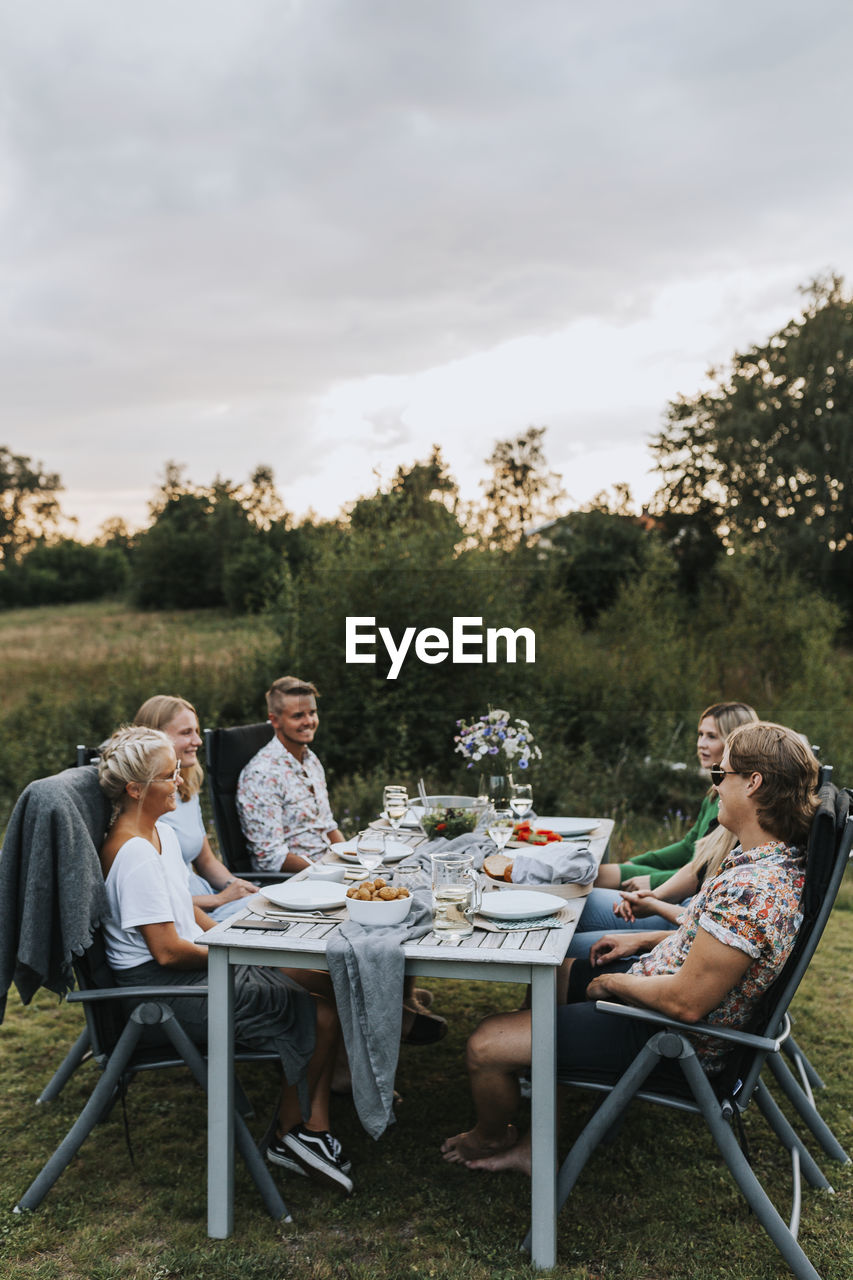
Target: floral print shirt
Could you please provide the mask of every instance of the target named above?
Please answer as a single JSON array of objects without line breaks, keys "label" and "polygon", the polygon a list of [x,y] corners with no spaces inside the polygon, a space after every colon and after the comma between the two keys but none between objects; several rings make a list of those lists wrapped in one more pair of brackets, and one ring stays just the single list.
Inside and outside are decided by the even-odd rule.
[{"label": "floral print shirt", "polygon": [[275,736],[246,765],[239,776],[236,798],[239,817],[254,866],[258,870],[279,871],[290,851],[312,861],[318,859],[328,847],[326,834],[336,827],[329,803],[323,767],[315,754],[307,747],[301,763]]},{"label": "floral print shirt", "polygon": [[[631,967],[631,973],[646,975],[673,973],[685,960],[699,927],[725,945],[736,946],[753,959],[741,981],[730,991],[718,1007],[706,1016],[705,1021],[741,1029],[746,1028],[762,995],[781,970],[790,953],[802,919],[799,907],[804,880],[804,864],[796,849],[777,841],[745,851],[737,846],[724,861],[717,875],[701,887],[682,917],[681,926]],[[696,1052],[704,1066],[719,1069],[728,1050],[724,1043],[696,1036]]]}]

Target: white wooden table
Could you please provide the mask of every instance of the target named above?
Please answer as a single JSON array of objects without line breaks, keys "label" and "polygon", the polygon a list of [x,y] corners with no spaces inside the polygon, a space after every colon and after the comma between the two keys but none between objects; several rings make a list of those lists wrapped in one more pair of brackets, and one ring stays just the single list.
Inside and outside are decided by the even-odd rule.
[{"label": "white wooden table", "polygon": [[[458,943],[440,941],[433,932],[405,946],[406,974],[428,977],[522,983],[531,986],[532,1033],[531,1104],[532,1168],[531,1188],[532,1262],[542,1269],[556,1265],[556,973],[574,933],[575,921],[559,929],[498,933],[475,930],[470,938]],[[240,964],[326,969],[326,942],[340,922],[292,922],[287,930],[240,930],[240,917],[232,917],[204,935],[209,949],[208,1235],[221,1239],[232,1234],[234,1222],[234,1180],[233,965]],[[591,845],[600,862],[606,849],[614,823],[603,819]]]}]

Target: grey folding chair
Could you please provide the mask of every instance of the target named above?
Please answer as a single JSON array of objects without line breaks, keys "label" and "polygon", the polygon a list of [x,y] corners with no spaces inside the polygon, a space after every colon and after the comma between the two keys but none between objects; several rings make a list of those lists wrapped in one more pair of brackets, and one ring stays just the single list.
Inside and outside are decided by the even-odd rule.
[{"label": "grey folding chair", "polygon": [[289,873],[260,871],[253,867],[237,810],[236,793],[240,772],[253,756],[272,739],[273,729],[269,722],[205,730],[206,776],[220,855],[230,871],[257,884],[282,881]]},{"label": "grey folding chair", "polygon": [[[140,1072],[187,1066],[200,1087],[207,1091],[207,1065],[201,1052],[188,1036],[165,999],[178,996],[207,997],[207,987],[116,987],[108,962],[99,930],[90,948],[73,962],[79,989],[68,994],[69,1002],[83,1002],[92,1057],[102,1072],[74,1125],[16,1204],[14,1212],[36,1209],[82,1146],[96,1124],[106,1118],[118,1098],[123,1098],[132,1078]],[[251,1110],[239,1086],[235,1111],[235,1141],[271,1217],[292,1221],[268,1168],[242,1117]],[[241,1062],[280,1061],[275,1052],[238,1049],[234,1059]]]},{"label": "grey folding chair", "polygon": [[[5,1010],[7,993],[13,981],[25,1005],[42,986],[84,1006],[86,1027],[45,1092],[54,1097],[88,1054],[102,1071],[81,1114],[62,1143],[18,1202],[17,1209],[37,1207],[98,1121],[106,1115],[132,1078],[140,1071],[185,1064],[206,1089],[207,1071],[203,1056],[184,1031],[165,998],[187,994],[204,999],[206,988],[116,988],[107,963],[99,926],[106,910],[106,896],[98,853],[109,820],[109,805],[98,785],[95,769],[77,768],[31,783],[19,798],[9,822],[0,859],[0,1018]],[[237,1088],[236,1141],[272,1217],[287,1217],[287,1210],[239,1112],[249,1110],[244,1094]],[[237,1049],[239,1061],[279,1060],[276,1053]],[[150,1044],[154,1027],[160,1030],[158,1044]]]},{"label": "grey folding chair", "polygon": [[[564,1204],[592,1153],[618,1122],[634,1097],[703,1117],[742,1194],[798,1280],[821,1280],[797,1240],[801,1206],[801,1174],[813,1188],[832,1188],[762,1082],[761,1073],[765,1063],[780,1056],[789,1029],[788,1008],[821,937],[853,847],[853,817],[850,813],[849,795],[828,783],[821,788],[819,809],[810,836],[802,903],[803,921],[792,953],[779,977],[768,992],[751,1032],[741,1032],[702,1023],[687,1024],[652,1011],[599,1001],[595,1007],[608,1015],[635,1018],[660,1028],[650,1038],[618,1081],[610,1083],[576,1074],[558,1074],[559,1084],[605,1092],[606,1097],[576,1140],[560,1170],[558,1181],[558,1211]],[[792,1213],[786,1225],[737,1142],[733,1127],[753,1099],[790,1156],[792,1167]],[[730,1043],[734,1054],[721,1077],[707,1076],[698,1059],[691,1038],[699,1033]],[[657,1067],[680,1067],[684,1087],[657,1083],[653,1074]],[[522,1247],[530,1250],[530,1234]]]}]

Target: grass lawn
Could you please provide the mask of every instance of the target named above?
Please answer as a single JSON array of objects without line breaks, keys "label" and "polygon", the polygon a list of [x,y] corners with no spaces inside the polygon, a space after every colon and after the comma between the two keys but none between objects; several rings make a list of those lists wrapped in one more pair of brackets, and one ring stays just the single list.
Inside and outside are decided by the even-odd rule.
[{"label": "grass lawn", "polygon": [[[93,1134],[37,1212],[14,1216],[11,1209],[68,1129],[85,1101],[95,1067],[84,1065],[55,1104],[34,1103],[82,1025],[82,1012],[43,992],[25,1010],[13,989],[0,1033],[0,1275],[6,1280],[252,1280],[373,1280],[378,1277],[448,1280],[528,1280],[535,1273],[516,1249],[527,1228],[529,1187],[519,1176],[473,1174],[440,1160],[440,1142],[472,1121],[464,1058],[465,1038],[485,1013],[519,1003],[514,986],[431,982],[451,1032],[439,1046],[401,1049],[398,1124],[376,1144],[363,1133],[349,1102],[337,1099],[334,1125],[354,1163],[356,1192],[350,1199],[276,1170],[294,1224],[278,1227],[266,1217],[254,1188],[238,1161],[236,1232],[228,1242],[206,1236],[204,1097],[184,1073],[136,1079],[125,1102],[136,1163],[127,1155],[120,1104]],[[156,688],[177,689],[196,703],[208,723],[238,722],[261,712],[242,690],[262,690],[275,670],[275,638],[261,623],[213,614],[140,614],[116,604],[0,613],[0,668],[5,694],[0,720],[0,828],[25,782],[71,764],[77,741],[97,742]],[[637,1104],[614,1144],[599,1150],[560,1217],[556,1280],[773,1280],[789,1273],[741,1200],[709,1137],[691,1119]],[[853,1153],[853,1080],[848,1067],[853,1036],[853,884],[849,878],[796,1004],[796,1035],[830,1086],[818,1099],[823,1113],[846,1147]],[[822,1276],[842,1280],[853,1275],[853,1166],[835,1166],[813,1149],[837,1194],[804,1192],[801,1242]],[[787,1169],[759,1114],[746,1118],[755,1163],[787,1218]],[[239,1073],[258,1111],[253,1130],[262,1132],[277,1089],[276,1072],[268,1063]],[[611,856],[622,859],[656,842],[658,822],[618,823]],[[560,1144],[564,1153],[590,1112],[592,1100],[574,1091],[566,1095]],[[364,780],[332,799],[340,811],[376,801],[358,794]]]},{"label": "grass lawn", "polygon": [[[229,1241],[211,1241],[205,1234],[205,1108],[202,1094],[181,1074],[137,1079],[128,1093],[127,1110],[136,1164],[131,1164],[124,1138],[120,1105],[93,1134],[37,1212],[13,1216],[11,1207],[68,1128],[87,1094],[83,1084],[96,1068],[84,1066],[56,1103],[37,1107],[34,1100],[79,1028],[80,1011],[43,993],[25,1010],[13,992],[0,1038],[0,1265],[7,1280],[154,1278],[300,1277],[309,1280],[387,1276],[520,1280],[536,1273],[516,1251],[527,1224],[528,1184],[516,1175],[478,1175],[444,1163],[437,1152],[442,1138],[470,1124],[471,1112],[463,1059],[466,1034],[491,1008],[513,1008],[519,993],[513,986],[433,982],[437,1007],[451,1019],[451,1034],[436,1047],[402,1049],[398,1085],[403,1097],[396,1126],[376,1144],[363,1133],[348,1101],[336,1100],[335,1125],[355,1166],[356,1193],[349,1199],[277,1170],[294,1223],[278,1227],[266,1217],[253,1186],[238,1161],[236,1233]],[[716,1276],[738,1280],[773,1280],[788,1272],[743,1203],[711,1141],[691,1120],[637,1103],[616,1142],[598,1152],[560,1218],[558,1280],[670,1280]],[[847,1069],[853,1022],[849,994],[853,965],[853,884],[848,884],[796,1006],[797,1035],[830,1086],[819,1098],[822,1111],[847,1148],[853,1150],[853,1086]],[[841,1167],[818,1156],[837,1194],[805,1192],[801,1241],[822,1276],[843,1278],[853,1274],[853,1166]],[[756,1163],[787,1217],[787,1167],[757,1112],[746,1121]],[[241,1071],[241,1079],[259,1111],[253,1127],[260,1133],[277,1086],[274,1068],[266,1064]],[[571,1091],[565,1097],[560,1147],[564,1151],[590,1112],[591,1099]]]}]

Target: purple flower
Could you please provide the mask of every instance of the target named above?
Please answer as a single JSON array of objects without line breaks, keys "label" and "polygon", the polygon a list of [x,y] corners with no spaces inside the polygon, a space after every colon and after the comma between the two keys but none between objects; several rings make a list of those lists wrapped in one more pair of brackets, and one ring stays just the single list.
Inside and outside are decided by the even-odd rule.
[{"label": "purple flower", "polygon": [[527,769],[529,766],[527,760],[521,759],[518,763],[518,767],[522,769]]},{"label": "purple flower", "polygon": [[494,746],[493,746],[488,749],[488,754],[495,755],[499,754],[499,748]]}]

